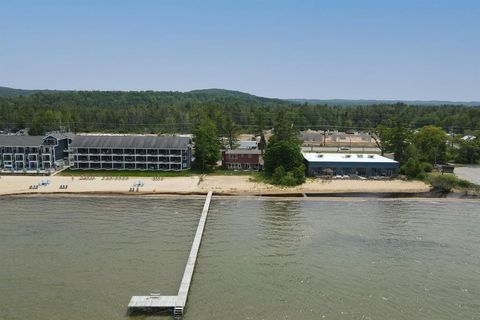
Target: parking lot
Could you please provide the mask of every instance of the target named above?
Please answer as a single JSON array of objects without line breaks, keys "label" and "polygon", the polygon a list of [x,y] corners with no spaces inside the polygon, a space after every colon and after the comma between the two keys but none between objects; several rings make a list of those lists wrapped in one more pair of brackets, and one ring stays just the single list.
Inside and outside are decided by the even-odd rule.
[{"label": "parking lot", "polygon": [[480,185],[480,166],[478,165],[467,165],[469,166],[455,167],[454,172],[457,177],[464,179],[476,184]]}]

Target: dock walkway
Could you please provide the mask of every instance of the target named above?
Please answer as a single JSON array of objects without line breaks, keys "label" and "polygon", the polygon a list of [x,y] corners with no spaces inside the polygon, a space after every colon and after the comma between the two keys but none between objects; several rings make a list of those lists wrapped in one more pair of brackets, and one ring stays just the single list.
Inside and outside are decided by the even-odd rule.
[{"label": "dock walkway", "polygon": [[132,297],[128,305],[128,311],[150,311],[158,309],[160,310],[169,309],[173,310],[174,319],[182,319],[184,308],[186,304],[196,261],[207,219],[210,203],[212,196],[212,191],[210,191],[207,196],[204,205],[193,242],[192,247],[187,262],[183,276],[177,296],[163,296],[156,294],[152,294],[148,296],[132,296]]}]

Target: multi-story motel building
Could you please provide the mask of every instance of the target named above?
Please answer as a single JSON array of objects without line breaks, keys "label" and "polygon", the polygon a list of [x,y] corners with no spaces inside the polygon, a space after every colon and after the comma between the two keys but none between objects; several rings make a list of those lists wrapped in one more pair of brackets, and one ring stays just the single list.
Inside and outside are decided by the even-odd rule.
[{"label": "multi-story motel building", "polygon": [[323,176],[321,175],[348,176],[377,177],[389,177],[399,172],[399,162],[376,154],[365,154],[313,153],[303,153],[306,170],[306,174],[309,176]]},{"label": "multi-story motel building", "polygon": [[45,136],[11,135],[0,135],[0,169],[3,171],[51,171],[63,166],[68,145],[71,140],[68,136],[61,134],[50,134]]},{"label": "multi-story motel building", "polygon": [[84,135],[77,135],[70,147],[70,163],[71,169],[115,170],[159,170],[166,171],[173,170],[177,171],[190,169],[191,163],[191,139],[187,137],[171,136],[143,136],[138,135],[134,136]]}]

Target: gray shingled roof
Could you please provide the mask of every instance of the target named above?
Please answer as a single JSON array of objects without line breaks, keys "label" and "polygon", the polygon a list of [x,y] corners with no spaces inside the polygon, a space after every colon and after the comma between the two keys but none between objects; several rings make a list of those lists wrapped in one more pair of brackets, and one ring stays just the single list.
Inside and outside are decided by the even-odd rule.
[{"label": "gray shingled roof", "polygon": [[261,153],[262,152],[258,149],[234,149],[232,150],[228,150],[224,153],[229,154],[256,154],[260,155]]},{"label": "gray shingled roof", "polygon": [[257,142],[255,141],[238,141],[238,148],[256,148],[257,146]]},{"label": "gray shingled roof", "polygon": [[51,136],[59,140],[66,139],[66,138],[71,139],[72,139],[76,136],[72,133],[50,133],[45,135],[47,136]]},{"label": "gray shingled roof", "polygon": [[37,147],[41,146],[45,137],[43,136],[32,136],[12,135],[0,135],[0,146],[13,147],[17,146],[22,147]]},{"label": "gray shingled roof", "polygon": [[134,148],[178,149],[182,149],[187,148],[190,142],[190,138],[186,137],[168,136],[76,136],[70,146],[74,148]]}]

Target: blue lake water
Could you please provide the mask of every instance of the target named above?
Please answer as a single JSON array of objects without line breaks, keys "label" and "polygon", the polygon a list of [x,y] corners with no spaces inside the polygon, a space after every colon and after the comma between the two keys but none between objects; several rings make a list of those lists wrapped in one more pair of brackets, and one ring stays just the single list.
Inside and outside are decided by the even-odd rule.
[{"label": "blue lake water", "polygon": [[[213,198],[184,319],[455,319],[480,319],[480,201],[400,199],[294,200],[251,198]],[[0,204],[0,319],[127,319],[126,307],[131,296],[157,290],[168,295],[177,292],[203,203],[203,198],[131,197],[2,197]],[[136,316],[131,319],[172,318],[164,316]]]}]

